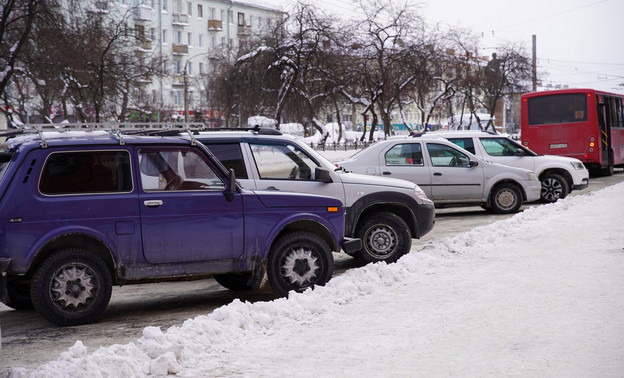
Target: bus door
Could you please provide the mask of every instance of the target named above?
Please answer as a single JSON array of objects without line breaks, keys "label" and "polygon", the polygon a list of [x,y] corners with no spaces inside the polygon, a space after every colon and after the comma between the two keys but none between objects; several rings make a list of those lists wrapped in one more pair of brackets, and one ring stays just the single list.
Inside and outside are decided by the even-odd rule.
[{"label": "bus door", "polygon": [[614,99],[603,95],[598,95],[598,120],[601,143],[600,150],[601,148],[601,165],[603,169],[610,170],[613,164],[613,160],[611,142],[611,129],[613,117],[615,113]]}]

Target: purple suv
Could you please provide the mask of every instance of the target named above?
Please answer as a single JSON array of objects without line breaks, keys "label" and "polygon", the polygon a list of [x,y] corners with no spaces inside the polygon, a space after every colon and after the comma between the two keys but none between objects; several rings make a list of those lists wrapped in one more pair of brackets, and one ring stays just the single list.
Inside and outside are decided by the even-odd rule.
[{"label": "purple suv", "polygon": [[109,301],[113,285],[180,279],[197,279],[213,276],[225,287],[234,290],[257,289],[266,273],[273,290],[282,295],[327,283],[333,273],[332,251],[361,249],[361,240],[344,238],[345,211],[339,199],[324,196],[242,189],[236,182],[232,171],[228,172],[203,145],[182,138],[117,135],[103,131],[82,131],[33,134],[10,139],[0,153],[0,301],[15,309],[35,308],[46,320],[61,326],[91,323],[102,315]]}]

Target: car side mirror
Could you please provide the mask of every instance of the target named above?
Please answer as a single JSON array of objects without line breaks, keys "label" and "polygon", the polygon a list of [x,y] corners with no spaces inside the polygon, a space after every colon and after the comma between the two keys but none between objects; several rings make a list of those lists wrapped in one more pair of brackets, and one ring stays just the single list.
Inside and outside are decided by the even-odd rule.
[{"label": "car side mirror", "polygon": [[525,151],[521,149],[517,149],[515,155],[519,157],[525,156]]},{"label": "car side mirror", "polygon": [[478,164],[478,161],[471,161],[470,160],[469,165],[471,168],[474,167],[478,166],[479,162]]},{"label": "car side mirror", "polygon": [[333,181],[331,177],[330,172],[326,168],[316,167],[315,170],[315,181],[327,183],[332,183]]}]

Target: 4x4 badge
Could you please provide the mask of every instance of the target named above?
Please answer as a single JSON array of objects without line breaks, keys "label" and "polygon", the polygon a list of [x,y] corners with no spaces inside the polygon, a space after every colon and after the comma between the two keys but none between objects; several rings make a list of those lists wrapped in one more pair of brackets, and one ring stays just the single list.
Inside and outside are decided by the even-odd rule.
[{"label": "4x4 badge", "polygon": [[9,223],[22,223],[22,217],[18,217],[14,218],[10,218],[9,220]]}]

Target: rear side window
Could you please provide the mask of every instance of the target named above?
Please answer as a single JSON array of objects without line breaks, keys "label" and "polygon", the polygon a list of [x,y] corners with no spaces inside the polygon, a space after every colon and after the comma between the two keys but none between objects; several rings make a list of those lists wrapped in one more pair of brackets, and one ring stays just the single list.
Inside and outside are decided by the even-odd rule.
[{"label": "rear side window", "polygon": [[248,176],[243,159],[239,143],[212,144],[207,142],[201,142],[206,145],[206,146],[227,169],[234,169],[236,178],[244,179],[248,179]]},{"label": "rear side window", "polygon": [[462,148],[472,153],[472,154],[476,154],[475,148],[474,146],[473,139],[471,138],[448,138],[448,140]]},{"label": "rear side window", "polygon": [[387,166],[398,165],[423,165],[423,158],[422,151],[420,143],[408,143],[406,144],[398,144],[391,148],[385,155],[385,162]]},{"label": "rear side window", "polygon": [[562,94],[560,95],[555,95],[531,98],[528,99],[528,124],[533,125],[552,124],[581,122],[587,121],[587,96],[583,94]]},{"label": "rear side window", "polygon": [[41,193],[51,195],[74,194],[86,194],[128,192],[132,192],[132,183],[129,152],[125,151],[78,151],[74,152],[65,152],[53,153],[49,155],[44,165],[39,183],[39,189]]}]

